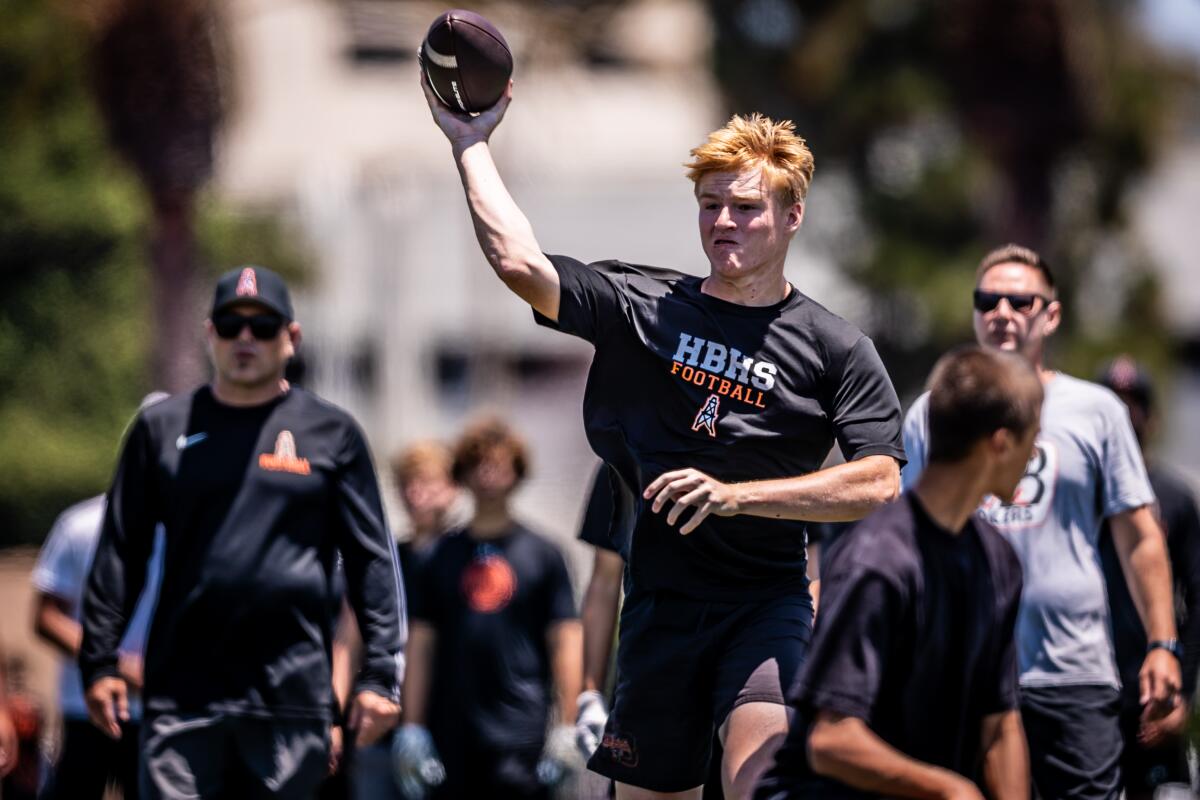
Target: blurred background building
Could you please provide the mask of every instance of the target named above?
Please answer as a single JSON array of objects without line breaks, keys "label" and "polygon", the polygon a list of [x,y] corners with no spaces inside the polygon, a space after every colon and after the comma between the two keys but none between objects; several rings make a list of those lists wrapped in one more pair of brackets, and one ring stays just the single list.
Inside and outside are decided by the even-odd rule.
[{"label": "blurred background building", "polygon": [[[294,280],[304,330],[302,382],[356,414],[379,460],[418,436],[453,437],[468,416],[485,409],[505,413],[533,443],[535,469],[518,505],[529,520],[567,547],[579,584],[587,577],[582,554],[571,542],[593,460],[582,435],[580,403],[591,348],[535,326],[527,309],[492,276],[477,248],[447,145],[430,120],[417,84],[415,49],[442,4],[404,0],[95,0],[74,4],[12,0],[0,6],[0,443],[0,542],[9,554],[0,572],[0,636],[34,660],[33,682],[50,687],[44,653],[28,641],[27,580],[30,552],[65,505],[105,488],[128,417],[148,388],[184,389],[205,377],[200,330],[212,275],[245,261],[278,268]],[[796,286],[872,334],[904,400],[914,397],[938,353],[970,337],[969,291],[979,255],[995,244],[1014,239],[1043,250],[1061,275],[1068,316],[1053,355],[1060,367],[1086,378],[1117,351],[1141,357],[1161,381],[1166,422],[1158,451],[1193,478],[1200,477],[1200,15],[1196,0],[1107,0],[1085,4],[1000,0],[496,0],[471,4],[503,29],[516,56],[515,101],[492,143],[502,172],[547,250],[592,260],[611,257],[704,273],[693,199],[681,166],[689,150],[733,112],[759,111],[794,119],[816,152],[817,174],[787,273]]]}]

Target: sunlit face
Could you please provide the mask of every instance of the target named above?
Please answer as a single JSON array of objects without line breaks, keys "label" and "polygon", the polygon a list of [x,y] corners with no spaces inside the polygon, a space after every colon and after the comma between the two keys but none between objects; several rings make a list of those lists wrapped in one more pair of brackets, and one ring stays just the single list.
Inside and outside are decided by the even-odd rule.
[{"label": "sunlit face", "polygon": [[454,502],[457,490],[448,472],[434,467],[420,470],[409,476],[400,487],[401,498],[407,513],[414,526],[418,528],[434,527],[448,511]]},{"label": "sunlit face", "polygon": [[1020,310],[1014,309],[1009,300],[1003,299],[990,311],[974,310],[974,328],[978,344],[1020,354],[1035,362],[1042,354],[1046,340],[1057,328],[1061,318],[1061,306],[1052,296],[1052,291],[1039,270],[1020,263],[1002,263],[988,269],[981,278],[977,288],[983,292],[1011,295],[1037,295],[1036,299],[1030,307]]},{"label": "sunlit face", "polygon": [[788,246],[792,237],[799,228],[803,217],[803,203],[786,205],[778,193],[773,190],[762,167],[754,167],[738,172],[713,172],[701,177],[696,188],[699,210],[699,225],[703,248],[709,260],[712,273],[720,277],[733,279],[772,269],[782,270]]},{"label": "sunlit face", "polygon": [[1006,503],[1012,503],[1018,487],[1031,459],[1037,435],[1040,430],[1040,424],[1035,423],[1019,437],[1006,429],[995,434],[1002,438],[996,448],[997,457],[994,474],[995,478],[991,493]]},{"label": "sunlit face", "polygon": [[[251,390],[279,382],[283,377],[287,362],[294,354],[300,339],[300,325],[294,321],[281,326],[276,336],[267,340],[255,339],[249,325],[244,325],[234,338],[226,339],[219,336],[211,320],[206,320],[205,325],[211,358],[219,380],[242,389]],[[235,306],[221,313],[233,313],[246,318],[273,312],[254,302]]]}]

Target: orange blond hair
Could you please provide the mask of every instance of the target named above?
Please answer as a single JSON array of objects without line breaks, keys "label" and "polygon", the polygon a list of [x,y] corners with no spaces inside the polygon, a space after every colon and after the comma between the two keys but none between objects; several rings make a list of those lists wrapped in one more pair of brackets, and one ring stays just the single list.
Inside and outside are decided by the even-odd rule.
[{"label": "orange blond hair", "polygon": [[757,166],[763,168],[773,190],[777,191],[788,205],[804,202],[814,172],[814,159],[803,138],[795,134],[795,125],[789,120],[775,121],[757,112],[746,118],[735,114],[725,126],[709,134],[706,142],[691,151],[692,161],[685,163],[688,178],[698,185],[703,176],[713,172],[737,172]]}]

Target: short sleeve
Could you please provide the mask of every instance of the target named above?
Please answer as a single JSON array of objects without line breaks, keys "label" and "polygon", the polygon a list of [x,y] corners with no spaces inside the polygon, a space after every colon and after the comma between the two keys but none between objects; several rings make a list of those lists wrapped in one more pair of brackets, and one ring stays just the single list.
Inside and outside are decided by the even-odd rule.
[{"label": "short sleeve", "polygon": [[547,551],[545,559],[545,580],[547,617],[546,622],[547,626],[556,622],[578,618],[568,570],[561,554],[553,545],[547,543]]},{"label": "short sleeve", "polygon": [[71,526],[73,521],[72,513],[68,510],[57,518],[42,548],[31,576],[32,583],[36,591],[74,602],[78,599],[88,565],[84,561],[83,554],[72,536]]},{"label": "short sleeve", "polygon": [[871,455],[886,455],[894,457],[903,464],[905,457],[902,439],[900,405],[892,383],[870,339],[863,335],[849,351],[844,362],[833,397],[832,420],[837,440],[847,461],[851,461]]},{"label": "short sleeve", "polygon": [[560,301],[557,321],[551,320],[534,310],[534,317],[538,324],[577,336],[595,344],[609,325],[624,317],[624,307],[616,276],[600,269],[595,265],[588,265],[569,257],[556,255],[547,255],[559,276],[560,288]]},{"label": "short sleeve", "polygon": [[1155,499],[1142,456],[1127,410],[1114,398],[1111,403],[1107,403],[1104,414],[1106,431],[1101,452],[1101,506],[1105,518],[1152,503]]},{"label": "short sleeve", "polygon": [[909,491],[915,486],[925,466],[927,459],[928,417],[928,393],[922,395],[914,402],[905,418],[903,429],[903,444],[907,461],[901,472],[902,491]]},{"label": "short sleeve", "polygon": [[885,674],[898,625],[896,610],[902,607],[899,592],[888,579],[876,572],[852,568],[849,575],[830,575],[823,582],[820,612],[813,646],[793,692],[792,703],[805,712],[824,710],[869,720]]},{"label": "short sleeve", "polygon": [[1014,564],[1015,578],[1011,581],[1003,605],[1002,622],[998,632],[1001,637],[998,657],[995,662],[995,671],[984,690],[983,713],[987,715],[1016,709],[1019,705],[1018,670],[1018,658],[1016,636],[1016,624],[1019,613],[1021,585],[1019,564]]}]

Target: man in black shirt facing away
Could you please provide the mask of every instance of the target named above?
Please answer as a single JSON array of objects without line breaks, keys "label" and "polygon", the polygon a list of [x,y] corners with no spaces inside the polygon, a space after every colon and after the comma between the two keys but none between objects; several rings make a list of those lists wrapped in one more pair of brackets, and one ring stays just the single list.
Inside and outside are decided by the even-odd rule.
[{"label": "man in black shirt facing away", "polygon": [[[1144,719],[1139,699],[1138,674],[1146,654],[1147,636],[1122,571],[1111,533],[1106,523],[1100,539],[1100,556],[1105,576],[1114,630],[1114,646],[1123,689],[1120,725],[1124,743],[1121,770],[1127,800],[1150,800],[1156,787],[1165,783],[1190,783],[1186,741],[1183,733],[1194,705],[1197,670],[1200,665],[1200,519],[1192,490],[1170,470],[1147,457],[1147,473],[1156,498],[1155,512],[1167,536],[1168,553],[1175,585],[1175,602],[1182,656],[1182,702],[1166,716],[1157,720]],[[1154,389],[1150,377],[1130,357],[1115,358],[1101,373],[1098,382],[1115,392],[1128,408],[1135,434],[1144,451],[1156,425]]]},{"label": "man in black shirt facing away", "polygon": [[[486,142],[511,101],[511,92],[476,118],[458,115],[443,106],[425,85],[434,119],[451,142],[481,247],[500,279],[533,308],[539,323],[586,339],[596,347],[583,403],[588,442],[634,492],[637,520],[625,555],[630,587],[621,615],[617,686],[611,715],[589,768],[618,781],[618,797],[699,796],[708,771],[714,729],[723,740],[722,781],[730,798],[746,798],[788,728],[783,695],[802,659],[810,636],[812,603],[807,589],[804,520],[855,520],[898,493],[899,462],[903,457],[898,400],[870,339],[796,289],[783,275],[788,246],[801,224],[813,157],[790,123],[737,116],[692,152],[689,174],[695,185],[701,243],[709,263],[707,278],[613,261],[590,264],[542,253],[526,218],[503,187]],[[836,439],[848,463],[819,470]]]},{"label": "man in black shirt facing away", "polygon": [[812,649],[789,700],[798,713],[787,740],[754,797],[758,800],[885,797],[982,799],[974,780],[980,775],[990,797],[1000,800],[1028,797],[1030,784],[1026,745],[1019,715],[1014,629],[1021,587],[1021,567],[1014,550],[974,511],[987,493],[1010,499],[1024,471],[1038,430],[1042,391],[1038,377],[1026,363],[1008,354],[968,346],[943,357],[931,375],[929,464],[915,489],[845,532],[823,557],[821,610]]},{"label": "man in black shirt facing away", "polygon": [[365,641],[365,652],[348,718],[360,745],[370,744],[396,723],[404,631],[403,603],[393,541],[386,527],[376,479],[363,435],[347,413],[284,381],[284,370],[301,338],[286,287],[276,273],[250,265],[220,278],[206,329],[214,371],[213,383],[146,408],[134,421],[121,454],[85,596],[80,661],[91,719],[115,738],[127,713],[126,685],[117,675],[117,647],[142,587],[156,524],[164,525],[166,546],[161,587],[144,659],[143,798],[311,797],[327,769],[329,727],[335,712],[330,677],[330,647],[336,599],[332,582],[338,552],[342,554],[348,595]]},{"label": "man in black shirt facing away", "polygon": [[402,793],[415,800],[430,790],[437,799],[488,798],[495,800],[550,797],[551,787],[564,779],[576,752],[573,721],[580,676],[580,628],[565,562],[555,546],[512,519],[510,499],[528,470],[525,446],[503,422],[484,419],[468,428],[455,449],[454,475],[476,501],[474,515],[466,528],[443,535],[423,562],[413,591],[409,670],[404,689],[404,723],[396,736],[396,771]]}]

